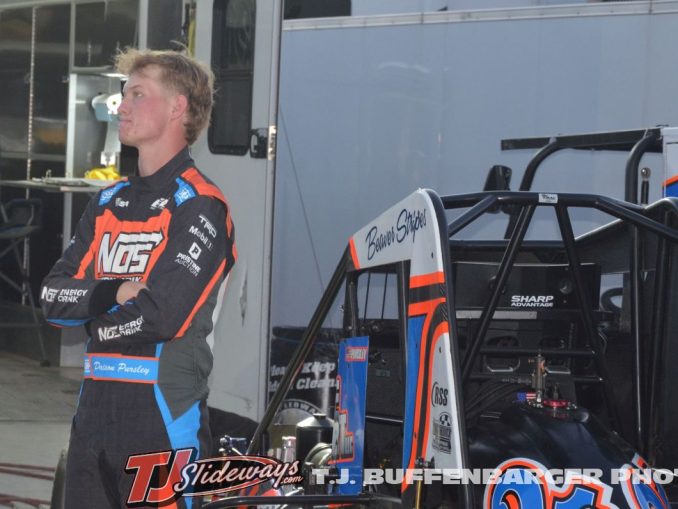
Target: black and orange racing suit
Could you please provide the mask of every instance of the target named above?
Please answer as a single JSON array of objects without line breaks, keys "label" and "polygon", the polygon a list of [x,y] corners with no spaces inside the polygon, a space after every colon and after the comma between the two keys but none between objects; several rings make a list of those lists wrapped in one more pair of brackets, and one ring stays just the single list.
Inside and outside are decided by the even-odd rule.
[{"label": "black and orange racing suit", "polygon": [[[219,291],[236,258],[232,220],[222,192],[195,169],[187,147],[150,177],[130,177],[99,192],[87,206],[70,245],[43,282],[40,299],[47,321],[58,326],[85,325],[89,336],[86,348],[84,379],[73,424],[67,461],[66,504],[70,509],[80,507],[124,507],[135,475],[124,470],[129,455],[174,449],[195,448],[201,456],[210,456],[206,405],[207,381],[214,360],[206,338],[213,328],[213,314]],[[138,280],[148,285],[135,298],[120,306],[114,301],[117,290],[124,280]],[[177,506],[195,506],[187,496],[176,501]]]}]

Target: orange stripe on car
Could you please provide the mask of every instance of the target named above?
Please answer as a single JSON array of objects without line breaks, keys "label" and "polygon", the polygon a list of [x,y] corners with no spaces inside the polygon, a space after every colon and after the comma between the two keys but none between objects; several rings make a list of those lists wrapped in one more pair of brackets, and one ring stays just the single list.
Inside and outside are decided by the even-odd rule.
[{"label": "orange stripe on car", "polygon": [[349,241],[350,251],[350,252],[355,269],[359,269],[360,265],[354,241],[355,240],[351,237]]},{"label": "orange stripe on car", "polygon": [[[445,302],[445,298],[429,301],[430,309],[426,316],[422,332],[422,340],[420,346],[420,359],[419,374],[416,393],[421,396],[417,398],[417,404],[415,410],[415,429],[422,429],[422,435],[418,439],[419,449],[425,451],[428,439],[429,412],[428,403],[431,388],[430,384],[431,376],[429,376],[428,385],[424,388],[425,367],[426,357],[427,353],[431,352],[432,359],[432,349],[435,341],[431,344],[426,343],[428,336],[435,310],[441,302]],[[421,427],[421,406],[424,405],[424,428]],[[432,370],[427,372],[431,374]]]},{"label": "orange stripe on car", "polygon": [[[447,321],[442,321],[436,328],[433,335],[433,340],[429,350],[430,352],[428,372],[432,374],[433,372],[433,365],[435,349],[439,338],[445,333],[449,333],[449,325]],[[422,445],[422,449],[425,453],[428,444],[430,425],[430,407],[427,405],[426,409],[424,431],[424,435],[421,441]],[[427,390],[427,397],[431,394],[432,388],[432,375],[429,379]]]},{"label": "orange stripe on car", "polygon": [[[440,298],[409,305],[408,310],[408,316],[418,316],[424,314],[426,315],[420,338],[420,362],[416,393],[417,397],[415,402],[415,406],[411,452],[407,468],[414,468],[420,441],[425,448],[428,438],[428,419],[429,411],[426,412],[426,426],[423,431],[423,436],[417,435],[417,430],[421,429],[420,423],[422,398],[418,396],[422,393],[424,382],[424,367],[426,360],[426,352],[432,348],[432,345],[427,345],[426,341],[434,313],[438,306],[446,302],[445,298]],[[401,488],[403,492],[406,488],[406,480],[404,479]],[[426,393],[424,400],[430,392],[428,386]],[[436,328],[437,333],[440,327]]]},{"label": "orange stripe on car", "polygon": [[436,309],[440,302],[444,302],[445,298],[443,297],[432,300],[414,303],[408,305],[408,317],[418,316],[426,314],[431,313]]},{"label": "orange stripe on car", "polygon": [[427,286],[435,284],[440,284],[445,282],[445,277],[442,271],[421,275],[418,275],[410,277],[409,285],[410,289],[415,288]]},{"label": "orange stripe on car", "polygon": [[[433,301],[428,301],[411,307],[421,308],[421,314],[426,313],[426,316],[420,338],[420,354],[416,394],[412,441],[411,454],[408,463],[408,468],[414,468],[414,464],[417,453],[419,438],[417,431],[420,427],[421,397],[419,397],[423,385],[425,354],[426,339],[432,316],[431,310],[434,309]],[[412,313],[408,313],[412,316]]]}]

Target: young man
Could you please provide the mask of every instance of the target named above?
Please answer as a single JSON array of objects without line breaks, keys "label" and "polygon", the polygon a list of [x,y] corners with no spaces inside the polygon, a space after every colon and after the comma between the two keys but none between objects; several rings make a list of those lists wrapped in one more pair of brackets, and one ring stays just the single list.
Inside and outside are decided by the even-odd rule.
[{"label": "young man", "polygon": [[[59,326],[85,325],[89,338],[86,349],[84,381],[71,433],[66,480],[66,508],[125,507],[130,499],[130,490],[138,470],[125,471],[129,455],[192,448],[201,456],[210,456],[206,403],[207,379],[212,367],[212,353],[205,339],[212,329],[212,318],[218,291],[236,259],[232,221],[222,193],[195,169],[188,149],[208,123],[212,105],[213,75],[209,69],[180,53],[129,50],[118,57],[117,69],[128,76],[119,110],[119,134],[121,142],[138,148],[138,174],[101,191],[89,204],[80,221],[71,244],[44,281],[40,299],[48,321]],[[198,501],[185,496],[175,500],[176,507],[196,507]],[[151,484],[161,488],[165,482],[160,469],[155,470]]]}]

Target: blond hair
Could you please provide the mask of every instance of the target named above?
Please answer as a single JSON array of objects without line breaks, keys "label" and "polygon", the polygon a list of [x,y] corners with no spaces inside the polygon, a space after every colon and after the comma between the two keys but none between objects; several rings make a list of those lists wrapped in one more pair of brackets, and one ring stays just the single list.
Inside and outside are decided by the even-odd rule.
[{"label": "blond hair", "polygon": [[118,54],[115,63],[117,71],[128,76],[135,72],[138,72],[150,66],[156,66],[161,70],[160,79],[164,86],[179,94],[183,95],[187,98],[188,106],[185,126],[185,137],[188,144],[193,144],[204,129],[208,126],[213,103],[214,85],[214,74],[208,66],[184,54],[169,50],[160,51],[154,50],[139,50],[131,48]]}]

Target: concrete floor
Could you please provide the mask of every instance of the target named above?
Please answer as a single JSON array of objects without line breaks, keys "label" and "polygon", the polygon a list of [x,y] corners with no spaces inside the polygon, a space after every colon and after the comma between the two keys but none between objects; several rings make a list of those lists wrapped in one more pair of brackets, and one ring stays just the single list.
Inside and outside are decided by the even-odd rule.
[{"label": "concrete floor", "polygon": [[56,466],[61,451],[68,439],[71,420],[75,410],[82,372],[82,368],[40,367],[37,361],[0,350],[0,507],[29,508],[33,507],[47,508],[51,497],[53,470]]}]

